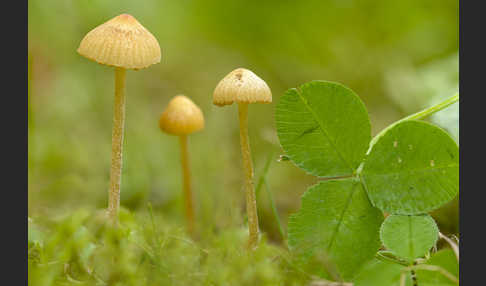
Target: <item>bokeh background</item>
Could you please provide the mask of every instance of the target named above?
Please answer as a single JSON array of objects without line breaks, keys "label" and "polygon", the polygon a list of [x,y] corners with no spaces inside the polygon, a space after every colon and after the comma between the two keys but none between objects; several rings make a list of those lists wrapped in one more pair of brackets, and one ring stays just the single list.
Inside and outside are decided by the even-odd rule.
[{"label": "bokeh background", "polygon": [[[273,104],[255,104],[250,107],[249,131],[255,169],[255,181],[259,180],[268,161],[267,185],[273,196],[285,231],[288,215],[300,208],[300,195],[318,179],[306,174],[289,162],[276,160],[282,152],[275,132],[274,109],[285,90],[315,79],[337,81],[353,89],[366,104],[371,119],[373,134],[400,118],[451,96],[458,90],[458,0],[380,0],[234,1],[212,0],[200,1],[178,0],[111,1],[99,0],[30,0],[28,13],[29,93],[28,101],[29,163],[28,216],[54,216],[84,207],[101,209],[106,207],[109,176],[114,79],[112,68],[96,64],[77,54],[76,49],[85,34],[98,25],[122,13],[130,13],[157,38],[162,50],[162,62],[143,70],[127,72],[127,110],[121,204],[133,212],[145,212],[149,201],[158,214],[184,225],[179,146],[177,138],[160,132],[157,118],[174,95],[185,94],[201,107],[206,119],[206,129],[190,136],[190,153],[199,227],[211,231],[242,224],[244,219],[244,199],[236,106],[217,107],[212,104],[212,93],[218,81],[235,68],[244,67],[253,71],[268,83],[273,93]],[[258,202],[261,228],[273,242],[282,241],[267,192],[259,191]],[[458,233],[458,199],[433,214],[444,233]],[[458,140],[458,103],[429,118]]]}]

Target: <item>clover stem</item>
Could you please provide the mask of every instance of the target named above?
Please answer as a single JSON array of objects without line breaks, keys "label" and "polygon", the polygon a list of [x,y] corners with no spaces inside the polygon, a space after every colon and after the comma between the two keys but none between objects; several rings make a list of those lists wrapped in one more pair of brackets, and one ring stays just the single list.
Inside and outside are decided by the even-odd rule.
[{"label": "clover stem", "polygon": [[186,216],[188,231],[192,236],[194,233],[194,211],[192,194],[191,189],[191,183],[189,161],[189,157],[187,145],[187,135],[180,135],[181,155],[181,162],[183,174],[183,185],[185,204]]},{"label": "clover stem", "polygon": [[[422,119],[435,113],[446,108],[454,103],[459,101],[459,93],[456,93],[455,95],[435,105],[413,114],[399,120],[391,124],[387,127],[382,130],[371,140],[367,153],[368,155],[374,145],[378,140],[382,136],[390,129],[396,125],[402,122],[409,120],[417,120]],[[360,175],[363,167],[363,163],[357,168],[357,174]]]},{"label": "clover stem", "polygon": [[445,240],[450,245],[454,252],[458,261],[459,261],[459,249],[458,245],[451,240],[451,239],[444,235],[440,232],[439,233],[439,237]]},{"label": "clover stem", "polygon": [[408,116],[400,120],[399,122],[407,120],[415,120],[422,119],[451,105],[459,100],[459,93],[456,93],[455,95],[435,105],[418,112],[414,114]]},{"label": "clover stem", "polygon": [[108,209],[108,214],[113,223],[116,225],[118,221],[118,212],[120,201],[120,189],[122,165],[122,152],[124,132],[125,112],[125,104],[126,100],[125,95],[125,89],[126,69],[115,67],[115,92],[114,109],[112,133],[112,149],[111,160],[110,183]]},{"label": "clover stem", "polygon": [[249,233],[248,248],[252,249],[256,248],[258,241],[258,222],[257,209],[254,185],[253,182],[253,170],[248,133],[248,104],[244,103],[238,103],[239,124],[240,130],[240,140],[245,180],[244,184],[246,196],[246,204],[248,220]]}]

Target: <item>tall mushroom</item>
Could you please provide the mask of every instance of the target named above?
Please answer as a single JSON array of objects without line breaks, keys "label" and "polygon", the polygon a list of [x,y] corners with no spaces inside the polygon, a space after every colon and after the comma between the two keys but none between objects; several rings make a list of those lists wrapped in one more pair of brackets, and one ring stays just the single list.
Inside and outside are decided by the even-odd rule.
[{"label": "tall mushroom", "polygon": [[219,82],[214,91],[213,96],[213,103],[219,106],[230,105],[235,101],[238,105],[241,149],[245,180],[246,204],[248,218],[249,236],[248,246],[251,250],[257,247],[258,239],[258,220],[256,200],[253,179],[253,169],[248,134],[248,104],[253,103],[272,103],[272,95],[269,87],[264,81],[251,71],[243,68],[239,68],[232,71]]},{"label": "tall mushroom", "polygon": [[87,33],[81,42],[77,52],[81,55],[100,64],[114,67],[115,75],[115,95],[113,121],[112,136],[112,148],[111,161],[110,184],[108,204],[108,214],[110,218],[116,224],[118,220],[118,211],[120,200],[120,190],[122,163],[122,151],[124,131],[125,113],[125,83],[126,69],[138,70],[160,62],[161,57],[161,53],[159,44],[155,37],[132,16],[128,14],[122,14],[100,25]]},{"label": "tall mushroom", "polygon": [[159,126],[162,131],[171,135],[175,135],[179,136],[181,148],[181,162],[183,173],[183,185],[185,201],[185,209],[188,231],[192,236],[194,233],[194,210],[190,176],[189,157],[187,145],[188,140],[187,135],[200,130],[204,128],[204,117],[202,112],[199,107],[195,104],[187,97],[182,95],[178,95],[171,100],[159,119]]}]

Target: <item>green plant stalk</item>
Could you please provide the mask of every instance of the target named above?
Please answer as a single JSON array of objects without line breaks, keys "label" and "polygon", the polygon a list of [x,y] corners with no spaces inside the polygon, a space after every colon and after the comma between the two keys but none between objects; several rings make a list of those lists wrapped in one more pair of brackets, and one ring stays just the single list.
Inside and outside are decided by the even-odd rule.
[{"label": "green plant stalk", "polygon": [[286,238],[282,227],[278,213],[274,199],[267,182],[266,177],[264,180],[267,194],[269,198],[271,205],[272,211],[278,226],[279,231],[284,242]]},{"label": "green plant stalk", "polygon": [[[371,150],[373,146],[377,141],[386,131],[390,129],[397,124],[398,124],[407,120],[419,120],[427,117],[437,112],[442,110],[451,105],[459,101],[459,94],[458,91],[455,95],[435,105],[413,114],[399,120],[391,124],[378,133],[371,141],[367,153],[368,155]],[[360,174],[363,164],[358,167],[357,173]]]},{"label": "green plant stalk", "polygon": [[258,198],[261,187],[262,187],[269,169],[271,163],[275,152],[272,150],[267,159],[267,161],[266,161],[257,185],[255,193],[256,193],[256,197]]},{"label": "green plant stalk", "polygon": [[418,112],[414,114],[408,116],[398,121],[397,123],[400,122],[407,120],[415,120],[422,119],[435,113],[446,108],[447,107],[455,103],[459,100],[459,93],[456,93],[455,95],[435,105]]},{"label": "green plant stalk", "polygon": [[115,67],[115,89],[114,112],[113,118],[112,139],[111,169],[110,174],[110,185],[108,203],[108,213],[109,217],[115,225],[118,223],[118,213],[120,202],[120,190],[122,166],[122,153],[125,119],[125,104],[126,100],[125,95],[125,89],[126,69]]},{"label": "green plant stalk", "polygon": [[[153,213],[153,209],[151,203],[149,202],[147,206],[149,213],[152,227],[154,235],[155,245],[155,250],[157,258],[158,258],[161,252],[160,249],[162,244],[159,238],[159,235],[157,230]],[[155,260],[158,261],[158,260],[159,259]]]},{"label": "green plant stalk", "polygon": [[265,163],[262,174],[259,179],[255,193],[256,193],[256,197],[258,198],[261,188],[265,183],[266,191],[266,192],[269,198],[271,205],[272,211],[278,226],[282,239],[285,240],[285,236],[280,220],[274,199],[273,195],[270,190],[266,176],[269,170],[270,165],[273,160],[275,152],[272,150],[269,155],[266,162]]},{"label": "green plant stalk", "polygon": [[253,178],[253,168],[252,164],[248,133],[248,104],[242,103],[238,103],[239,124],[240,130],[240,140],[244,173],[244,185],[246,196],[246,206],[248,218],[249,235],[248,246],[250,250],[256,249],[258,242],[258,236],[259,232],[258,227],[258,220],[256,200]]},{"label": "green plant stalk", "polygon": [[397,256],[393,256],[383,255],[387,253],[383,251],[380,251],[376,253],[375,258],[379,259],[379,260],[387,262],[391,262],[397,264],[408,267],[409,266],[410,266],[409,262],[406,261],[396,257]]}]

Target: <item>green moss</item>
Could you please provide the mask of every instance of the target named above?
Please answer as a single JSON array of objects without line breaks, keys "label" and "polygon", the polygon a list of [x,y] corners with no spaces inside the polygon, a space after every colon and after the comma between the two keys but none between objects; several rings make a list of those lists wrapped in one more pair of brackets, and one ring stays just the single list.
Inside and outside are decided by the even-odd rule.
[{"label": "green moss", "polygon": [[122,208],[120,215],[120,226],[116,229],[105,223],[104,212],[85,209],[78,209],[71,214],[59,218],[43,219],[29,218],[29,284],[34,285],[107,285],[302,285],[309,278],[294,269],[289,261],[288,254],[283,247],[271,244],[263,237],[257,250],[250,252],[246,250],[247,232],[246,227],[228,228],[207,234],[196,241],[187,236],[182,228],[168,222],[158,214],[151,217],[149,211],[142,211],[134,214]]}]

